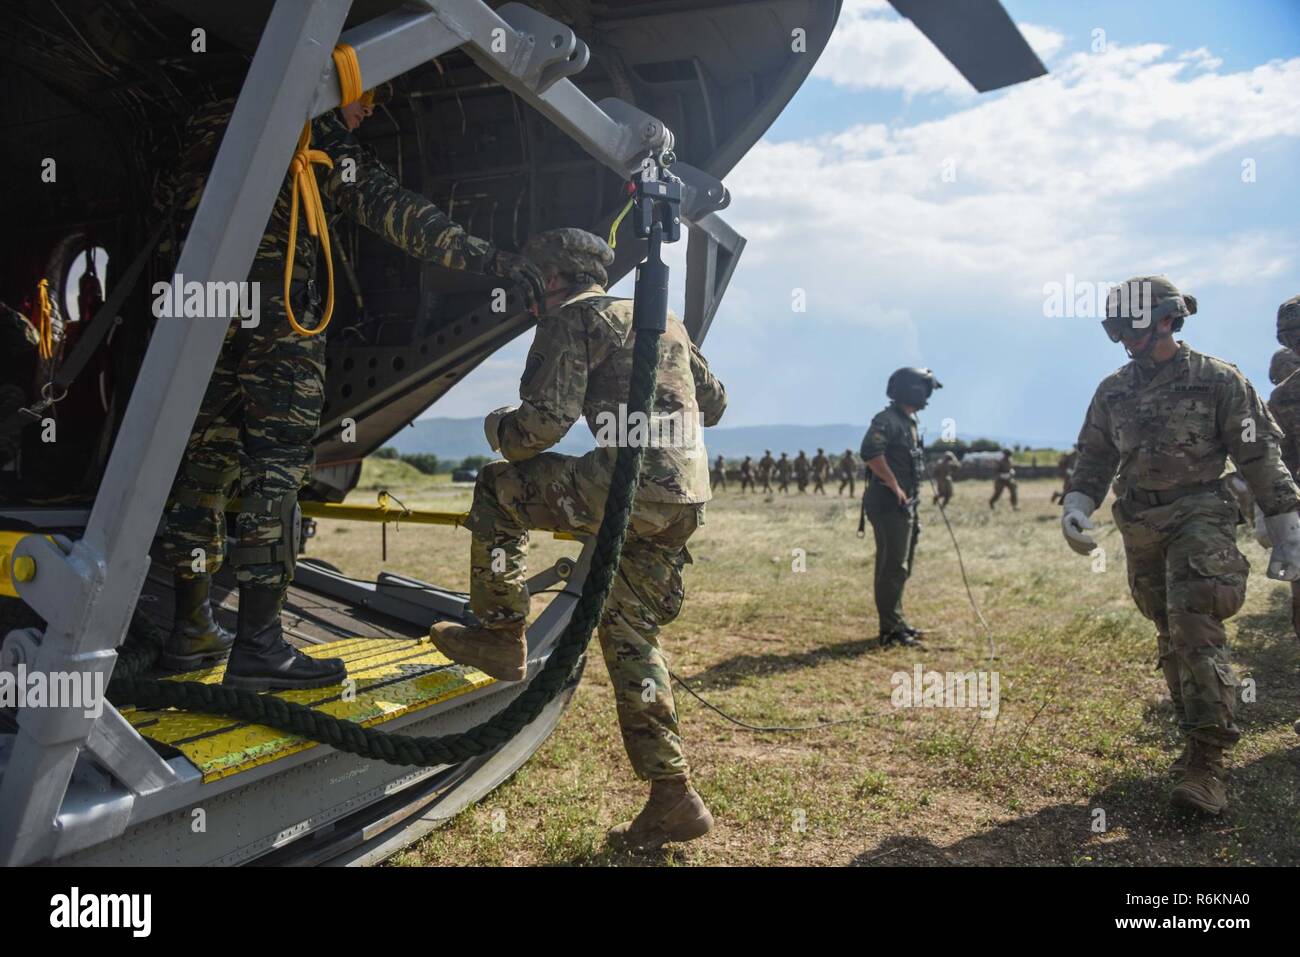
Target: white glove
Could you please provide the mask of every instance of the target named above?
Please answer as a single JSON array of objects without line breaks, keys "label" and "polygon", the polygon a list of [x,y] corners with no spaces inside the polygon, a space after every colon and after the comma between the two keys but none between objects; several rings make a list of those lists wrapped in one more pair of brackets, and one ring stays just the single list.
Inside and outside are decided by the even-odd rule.
[{"label": "white glove", "polygon": [[496,452],[500,451],[500,444],[499,429],[501,420],[507,415],[517,410],[519,406],[505,406],[497,409],[489,413],[484,419],[484,432],[489,445],[492,451]]},{"label": "white glove", "polygon": [[1261,509],[1256,505],[1254,512],[1254,536],[1258,544],[1265,549],[1271,549],[1273,545],[1266,522],[1267,521]]},{"label": "white glove", "polygon": [[1095,540],[1083,532],[1096,527],[1089,517],[1096,509],[1096,503],[1082,492],[1072,491],[1065,496],[1063,501],[1062,530],[1068,544],[1076,553],[1086,556],[1091,554],[1097,547]]},{"label": "white glove", "polygon": [[1286,581],[1294,581],[1300,578],[1300,512],[1286,512],[1278,515],[1265,517],[1264,522],[1270,539],[1274,543],[1266,576],[1272,579]]}]

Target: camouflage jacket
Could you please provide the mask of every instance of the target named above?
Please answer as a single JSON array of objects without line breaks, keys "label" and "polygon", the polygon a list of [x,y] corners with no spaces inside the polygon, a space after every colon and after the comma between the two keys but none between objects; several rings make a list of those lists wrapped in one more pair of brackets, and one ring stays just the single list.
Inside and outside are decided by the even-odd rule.
[{"label": "camouflage jacket", "polygon": [[809,472],[809,460],[801,453],[793,462],[793,469],[796,476],[802,478],[806,478]]},{"label": "camouflage jacket", "polygon": [[772,470],[777,462],[769,455],[765,455],[758,463],[758,471],[761,476],[765,476],[770,475]]},{"label": "camouflage jacket", "polygon": [[783,457],[774,463],[774,470],[777,477],[785,479],[789,477],[791,473],[791,462],[787,457]]},{"label": "camouflage jacket", "polygon": [[1129,488],[1157,491],[1213,482],[1222,476],[1229,455],[1267,516],[1298,509],[1300,493],[1280,458],[1281,431],[1251,385],[1234,365],[1195,351],[1182,342],[1175,357],[1148,372],[1132,361],[1102,381],[1091,403],[1077,443],[1079,453],[1071,486],[1100,504],[1113,479],[1117,496],[1123,496]]},{"label": "camouflage jacket", "polygon": [[1281,453],[1283,461],[1294,478],[1300,470],[1300,374],[1293,373],[1282,380],[1271,393],[1268,403],[1269,409],[1282,431]]},{"label": "camouflage jacket", "polygon": [[[331,110],[312,121],[311,149],[325,152],[333,160],[333,169],[320,165],[312,166],[328,211],[341,212],[415,258],[455,269],[483,272],[497,251],[489,242],[470,236],[424,196],[403,188],[371,149],[360,144],[347,130],[338,112]],[[153,195],[157,208],[176,208],[174,234],[159,245],[159,254],[174,264],[179,254],[177,237],[183,237],[198,205],[235,101],[227,99],[210,103],[191,118],[183,134],[186,147],[181,157],[160,176]],[[258,247],[252,273],[273,277],[282,272],[287,249],[293,183],[287,172]],[[312,274],[318,241],[309,235],[300,201],[294,274],[301,279]]]},{"label": "camouflage jacket", "polygon": [[932,475],[938,481],[949,480],[956,471],[958,466],[945,456],[942,456],[936,460],[931,468]]},{"label": "camouflage jacket", "polygon": [[820,454],[811,459],[811,464],[814,476],[823,477],[829,473],[830,461],[825,455]]},{"label": "camouflage jacket", "polygon": [[599,445],[579,466],[579,478],[607,488],[620,443],[646,441],[638,502],[702,503],[711,499],[709,465],[701,428],[717,424],[726,407],[726,392],[674,313],[669,314],[667,331],[660,337],[658,378],[651,422],[637,423],[626,408],[633,361],[633,301],[610,296],[595,284],[539,321],[520,385],[521,407],[502,418],[499,427],[502,454],[511,462],[530,458],[559,442],[579,416],[584,416]]},{"label": "camouflage jacket", "polygon": [[[921,478],[916,460],[920,445],[915,418],[904,412],[897,403],[892,403],[874,417],[863,440],[860,452],[861,458],[866,461],[882,455],[905,493],[910,496],[915,495]],[[872,485],[880,484],[871,473],[868,477]]]},{"label": "camouflage jacket", "polygon": [[839,471],[841,475],[847,477],[854,474],[856,465],[854,458],[851,454],[846,454],[840,458],[839,465]]}]

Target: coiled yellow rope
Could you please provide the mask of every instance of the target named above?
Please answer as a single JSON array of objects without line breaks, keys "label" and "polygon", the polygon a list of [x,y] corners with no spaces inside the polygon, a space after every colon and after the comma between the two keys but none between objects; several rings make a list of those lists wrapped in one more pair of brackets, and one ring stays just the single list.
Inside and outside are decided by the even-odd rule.
[{"label": "coiled yellow rope", "polygon": [[[293,182],[288,240],[284,274],[284,298],[286,313],[292,328],[300,335],[309,336],[319,335],[326,330],[332,317],[335,296],[332,256],[323,204],[313,166],[317,164],[333,169],[332,159],[323,151],[311,149],[311,124],[309,120],[304,126],[290,165],[290,172]],[[296,256],[296,239],[300,199],[309,233],[320,241],[326,262],[327,276],[326,306],[320,322],[310,329],[299,324],[292,310],[291,299],[292,272]],[[347,44],[339,43],[332,52],[340,89],[340,105],[345,106],[364,98],[361,73],[355,49]]]},{"label": "coiled yellow rope", "polygon": [[38,334],[38,354],[42,360],[50,360],[54,354],[52,312],[53,312],[48,293],[49,281],[43,278],[38,282],[35,310],[36,314],[34,324]]},{"label": "coiled yellow rope", "polygon": [[[299,335],[312,336],[323,333],[331,320],[334,304],[333,266],[328,228],[313,165],[318,164],[333,168],[332,159],[324,151],[310,149],[311,121],[304,126],[291,162],[292,191],[288,239],[284,273],[284,304],[290,325]],[[291,282],[296,253],[296,242],[300,197],[308,232],[320,241],[324,253],[327,270],[327,297],[325,311],[316,328],[308,329],[297,322],[291,304]]]}]

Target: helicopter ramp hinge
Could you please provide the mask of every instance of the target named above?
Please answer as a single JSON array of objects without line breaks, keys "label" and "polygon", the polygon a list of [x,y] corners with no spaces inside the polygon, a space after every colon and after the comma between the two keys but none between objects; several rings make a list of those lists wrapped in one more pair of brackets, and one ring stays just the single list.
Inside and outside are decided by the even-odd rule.
[{"label": "helicopter ramp hinge", "polygon": [[568,27],[538,11],[521,3],[508,3],[497,9],[495,13],[515,31],[516,37],[499,36],[489,39],[489,47],[493,53],[505,56],[500,61],[506,69],[540,95],[561,79],[575,75],[585,68],[590,58],[590,48]]}]

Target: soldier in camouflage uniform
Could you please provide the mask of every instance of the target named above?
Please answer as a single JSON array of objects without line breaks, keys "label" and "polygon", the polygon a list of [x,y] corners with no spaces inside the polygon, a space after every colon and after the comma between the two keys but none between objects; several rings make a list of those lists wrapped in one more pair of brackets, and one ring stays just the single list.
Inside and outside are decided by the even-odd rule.
[{"label": "soldier in camouflage uniform", "polygon": [[787,454],[783,452],[780,456],[780,459],[775,463],[774,470],[778,485],[778,491],[783,494],[788,494],[791,475],[791,464]]},{"label": "soldier in camouflage uniform", "polygon": [[[293,176],[285,177],[247,279],[261,285],[260,321],[254,328],[231,322],[166,507],[162,554],[175,575],[176,617],[161,663],[179,671],[229,655],[225,684],[251,690],[318,687],[338,683],[347,673],[340,659],[314,659],[295,650],[282,636],[280,612],[295,560],[296,499],[310,466],[323,400],[325,336],[302,336],[288,324],[284,294]],[[369,96],[312,120],[310,147],[333,160],[318,180],[324,201],[413,257],[454,269],[494,275],[522,285],[534,302],[542,296],[541,275],[527,262],[468,234],[426,198],[403,188],[371,151],[351,135],[372,109]],[[158,205],[175,210],[181,236],[202,195],[206,178],[235,103],[225,99],[196,113],[183,135],[187,150],[158,185]],[[238,540],[230,552],[240,590],[238,629],[234,640],[214,622],[208,599],[210,582],[225,554],[225,510],[236,480],[241,487]],[[314,328],[320,315],[314,293],[315,240],[300,221],[289,301],[301,326]],[[160,246],[160,253],[174,263],[179,251],[174,238]]]},{"label": "soldier in camouflage uniform", "polygon": [[[627,400],[633,358],[633,302],[606,294],[607,268],[614,254],[602,239],[580,229],[556,229],[532,238],[523,252],[542,269],[547,281],[547,314],[539,322],[520,387],[520,406],[493,411],[484,423],[489,443],[507,458],[480,470],[467,527],[472,532],[470,608],[480,624],[468,627],[444,622],[434,627],[433,642],[453,660],[477,667],[500,680],[522,681],[526,673],[525,625],[529,607],[525,563],[529,529],[596,534],[615,466],[618,440],[604,430]],[[639,488],[619,569],[597,633],[614,690],[625,747],[637,775],[652,782],[651,799],[637,819],[610,832],[613,839],[643,848],[701,836],[711,827],[711,816],[689,782],[666,660],[658,641],[659,630],[677,617],[683,602],[682,568],[690,559],[685,544],[703,520],[704,503],[710,499],[709,467],[700,427],[717,424],[726,406],[726,393],[678,318],[670,313],[662,338],[653,419],[661,424],[682,423],[674,440],[664,432],[646,449]],[[547,452],[582,415],[597,437],[598,448],[579,458]]]},{"label": "soldier in camouflage uniform", "polygon": [[810,470],[810,463],[804,451],[800,450],[796,458],[793,463],[793,470],[799,493],[806,494]]},{"label": "soldier in camouflage uniform", "polygon": [[727,482],[726,475],[726,464],[723,456],[719,455],[715,461],[710,476],[711,487],[716,489],[718,488],[725,490]]},{"label": "soldier in camouflage uniform", "polygon": [[[1270,376],[1276,386],[1269,399],[1268,406],[1283,432],[1281,451],[1283,461],[1294,478],[1300,474],[1300,376],[1293,373],[1300,368],[1300,358],[1293,349],[1300,346],[1300,295],[1280,304],[1277,315],[1277,338],[1284,346],[1274,358],[1270,370]],[[1293,581],[1291,585],[1292,597],[1291,612],[1293,631],[1300,639],[1300,581]],[[1257,536],[1265,547],[1269,547],[1262,514],[1256,505],[1256,520]],[[1275,372],[1286,372],[1280,380],[1274,377]],[[1289,357],[1278,360],[1283,352]]]},{"label": "soldier in camouflage uniform", "polygon": [[997,472],[994,482],[994,489],[989,502],[990,510],[994,509],[1004,490],[1009,492],[1012,510],[1018,510],[1018,491],[1012,459],[1012,452],[1008,449],[1003,449],[1001,458],[997,464]]},{"label": "soldier in camouflage uniform", "polygon": [[1278,386],[1296,371],[1300,369],[1300,356],[1293,350],[1282,346],[1272,356],[1269,369],[1269,378],[1272,385]]},{"label": "soldier in camouflage uniform", "polygon": [[771,480],[776,463],[772,456],[770,450],[765,450],[764,456],[760,460],[758,464],[758,477],[762,484],[762,492],[766,494],[772,494],[773,490],[771,484]]},{"label": "soldier in camouflage uniform", "polygon": [[752,493],[757,491],[754,479],[754,468],[752,457],[747,455],[744,459],[739,468],[739,473],[742,493],[748,488]]},{"label": "soldier in camouflage uniform", "polygon": [[909,576],[919,527],[916,504],[924,466],[915,415],[941,385],[929,369],[903,368],[893,372],[886,386],[891,404],[874,417],[864,437],[860,452],[868,470],[868,485],[863,499],[859,535],[863,535],[863,520],[871,523],[875,548],[873,590],[879,622],[879,641],[881,648],[894,644],[909,646],[919,645],[923,632],[905,622],[902,607],[904,589]]},{"label": "soldier in camouflage uniform", "polygon": [[953,476],[959,468],[960,463],[955,454],[950,450],[944,452],[935,463],[933,470],[935,489],[932,503],[942,508],[947,506],[954,493],[954,487]]},{"label": "soldier in camouflage uniform", "polygon": [[812,462],[813,493],[825,494],[825,482],[829,474],[830,462],[826,456],[823,449],[819,448]]},{"label": "soldier in camouflage uniform", "polygon": [[840,483],[837,495],[842,495],[847,485],[851,499],[855,497],[856,467],[856,461],[851,449],[846,449],[838,464]]},{"label": "soldier in camouflage uniform", "polygon": [[1300,573],[1300,493],[1283,463],[1278,426],[1249,383],[1233,365],[1197,352],[1172,337],[1197,307],[1164,276],[1136,278],[1111,291],[1103,324],[1112,341],[1122,342],[1132,361],[1102,381],[1090,405],[1078,441],[1079,458],[1063,505],[1062,530],[1072,549],[1087,556],[1097,545],[1084,531],[1093,527],[1090,517],[1114,479],[1115,503],[1111,511],[1125,543],[1130,591],[1140,611],[1156,624],[1159,661],[1188,745],[1171,770],[1179,777],[1170,799],[1176,805],[1218,814],[1226,805],[1224,754],[1241,735],[1233,717],[1238,684],[1230,662],[1223,622],[1238,611],[1245,597],[1249,563],[1236,547],[1237,508],[1222,477],[1229,456],[1266,515],[1265,523],[1275,544],[1268,577],[1294,580]]}]

